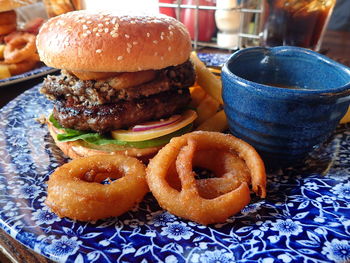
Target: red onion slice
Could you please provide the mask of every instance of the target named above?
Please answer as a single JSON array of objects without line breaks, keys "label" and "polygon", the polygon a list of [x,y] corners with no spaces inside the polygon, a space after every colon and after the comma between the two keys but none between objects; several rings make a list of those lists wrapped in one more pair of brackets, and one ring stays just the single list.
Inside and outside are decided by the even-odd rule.
[{"label": "red onion slice", "polygon": [[151,124],[137,125],[135,125],[132,129],[132,131],[136,132],[145,131],[162,127],[170,125],[180,120],[182,116],[180,115],[173,115],[173,116],[166,120],[155,122],[151,122]]}]

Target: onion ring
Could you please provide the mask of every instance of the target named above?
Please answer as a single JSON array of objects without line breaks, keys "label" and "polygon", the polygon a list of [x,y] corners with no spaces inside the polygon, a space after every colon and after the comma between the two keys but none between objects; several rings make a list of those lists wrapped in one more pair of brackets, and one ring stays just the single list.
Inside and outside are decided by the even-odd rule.
[{"label": "onion ring", "polygon": [[5,48],[4,53],[4,58],[5,63],[17,63],[26,60],[31,57],[36,53],[35,35],[27,33],[23,34],[15,37],[8,42]]},{"label": "onion ring", "polygon": [[[200,131],[186,134],[180,137],[174,138],[164,147],[157,154],[150,162],[147,168],[146,178],[151,191],[161,207],[176,215],[205,225],[213,223],[222,222],[239,211],[250,202],[250,191],[248,185],[251,179],[253,191],[261,197],[266,197],[266,177],[264,165],[260,157],[253,147],[239,139],[231,135],[214,132],[204,132]],[[195,158],[197,152],[211,150],[222,151],[239,157],[245,164],[250,174],[250,179],[244,172],[233,174],[227,174],[214,180],[208,179],[203,185],[218,184],[217,186],[209,186],[217,190],[219,185],[229,182],[233,178],[237,178],[230,183],[228,189],[224,189],[223,194],[210,199],[208,199],[200,195],[201,182],[199,185],[195,179],[195,174],[192,167],[196,162],[200,164],[200,160]],[[181,190],[174,188],[167,180],[169,171],[174,170],[174,164],[181,183]],[[240,162],[237,167],[242,166]]]},{"label": "onion ring", "polygon": [[157,75],[157,71],[155,70],[143,70],[145,71],[131,72],[126,72],[120,73],[117,77],[113,78],[109,81],[109,85],[115,89],[119,90],[137,86],[144,83],[149,82],[154,79],[155,79]]},{"label": "onion ring", "polygon": [[0,35],[5,35],[10,33],[16,30],[17,26],[16,24],[7,24],[3,25],[0,25]]},{"label": "onion ring", "polygon": [[[199,195],[206,199],[211,199],[228,192],[238,187],[243,182],[251,183],[250,173],[244,161],[236,154],[214,149],[215,150],[206,150],[196,151],[196,153],[193,157],[192,166],[196,168],[203,168],[212,172],[217,177],[196,180]],[[166,179],[170,186],[179,191],[181,191],[181,182],[178,175],[175,162],[169,169],[166,178]]]},{"label": "onion ring", "polygon": [[18,63],[9,63],[11,64],[3,63],[7,65],[8,65],[9,70],[11,74],[12,75],[16,75],[21,74],[28,71],[32,69],[37,65],[38,61],[29,59],[31,60],[25,60]]},{"label": "onion ring", "polygon": [[11,24],[15,24],[18,22],[16,21],[17,17],[16,12],[13,10],[9,10],[11,11],[5,11],[1,12],[0,17],[0,28],[3,25]]},{"label": "onion ring", "polygon": [[74,75],[81,80],[96,80],[109,78],[115,76],[119,74],[118,72],[98,72],[80,71],[70,71],[70,73]]},{"label": "onion ring", "polygon": [[[126,156],[121,154],[110,156],[98,155],[75,159],[68,163],[58,168],[50,177],[48,183],[48,195],[45,203],[59,216],[84,221],[96,220],[114,216],[118,216],[129,210],[142,200],[144,196],[148,191],[148,187],[145,178],[145,166],[135,158]],[[108,178],[117,179],[109,184],[100,184],[101,181]]]},{"label": "onion ring", "polygon": [[14,38],[22,35],[26,33],[22,31],[15,31],[11,33],[5,36],[4,35],[4,40],[5,44],[6,44],[12,40]]},{"label": "onion ring", "polygon": [[204,168],[213,172],[216,177],[212,178],[196,180],[196,182],[199,193],[203,198],[210,199],[214,198],[233,190],[239,186],[242,182],[246,182],[249,185],[251,181],[249,170],[246,165],[244,161],[236,154],[223,151],[215,150],[203,150],[201,151],[197,151],[193,158],[193,166],[196,167]]}]

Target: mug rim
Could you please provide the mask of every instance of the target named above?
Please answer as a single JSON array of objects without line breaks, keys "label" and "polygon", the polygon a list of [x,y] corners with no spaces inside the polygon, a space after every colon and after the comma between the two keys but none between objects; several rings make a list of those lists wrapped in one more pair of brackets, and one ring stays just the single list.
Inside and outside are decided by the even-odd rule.
[{"label": "mug rim", "polygon": [[[339,98],[349,96],[350,94],[350,68],[314,51],[305,48],[290,46],[280,46],[276,47],[252,47],[239,50],[233,53],[224,64],[222,71],[223,76],[227,75],[246,88],[275,97],[282,97],[288,96],[290,100],[291,96],[308,98],[307,97],[317,98],[324,97],[328,98],[331,97],[335,97]],[[229,68],[230,63],[237,58],[248,53],[257,52],[255,51],[264,52],[269,52],[273,54],[278,54],[284,52],[296,52],[301,55],[313,57],[319,61],[330,65],[337,68],[337,70],[349,75],[349,81],[344,85],[336,88],[322,89],[290,89],[267,85],[245,79],[233,73]]]}]

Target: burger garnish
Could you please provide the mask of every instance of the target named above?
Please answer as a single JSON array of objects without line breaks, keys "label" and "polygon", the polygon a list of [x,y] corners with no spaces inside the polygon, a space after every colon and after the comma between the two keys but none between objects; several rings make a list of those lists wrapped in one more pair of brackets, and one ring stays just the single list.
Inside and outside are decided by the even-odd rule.
[{"label": "burger garnish", "polygon": [[[195,83],[195,72],[189,58],[192,46],[189,35],[184,26],[175,19],[162,15],[153,16],[141,15],[130,16],[107,13],[90,13],[86,11],[76,11],[50,19],[41,29],[37,39],[37,44],[40,57],[47,65],[62,69],[61,75],[47,77],[40,91],[54,102],[53,112],[48,121],[50,131],[59,147],[72,158],[92,154],[99,150],[103,152],[123,152],[129,155],[143,156],[154,153],[174,136],[178,136],[191,130],[192,124],[197,114],[188,108],[191,98],[188,88]],[[72,154],[71,146],[80,147],[79,154]]]}]

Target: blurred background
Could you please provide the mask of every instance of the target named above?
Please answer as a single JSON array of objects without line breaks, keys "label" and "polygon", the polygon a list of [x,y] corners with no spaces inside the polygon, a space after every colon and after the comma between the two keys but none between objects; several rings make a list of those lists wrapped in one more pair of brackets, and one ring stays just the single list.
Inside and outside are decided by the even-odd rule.
[{"label": "blurred background", "polygon": [[[266,45],[266,38],[272,35],[276,36],[277,32],[270,32],[283,24],[300,22],[312,25],[323,19],[324,26],[332,30],[343,31],[350,31],[350,0],[337,0],[332,13],[335,0],[237,0],[130,0],[126,1],[104,0],[39,0],[31,5],[18,8],[18,17],[20,22],[28,21],[39,16],[45,18],[54,16],[74,10],[82,9],[99,10],[103,9],[110,10],[128,10],[155,13],[159,12],[175,18],[184,23],[190,32],[195,49],[202,47],[212,47],[233,50],[245,47],[261,45]],[[284,39],[276,44],[294,43]],[[287,10],[282,6],[295,6],[294,10]],[[301,15],[305,16],[307,12],[307,20],[302,20]],[[323,10],[326,4],[331,7],[327,10]],[[322,31],[316,38],[322,39]],[[295,29],[288,27],[289,33]],[[301,35],[300,30],[293,33]],[[291,14],[295,20],[290,20]],[[311,31],[316,30],[311,27]]]}]

